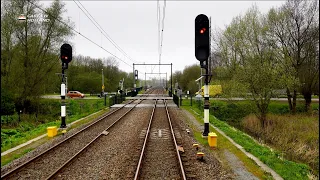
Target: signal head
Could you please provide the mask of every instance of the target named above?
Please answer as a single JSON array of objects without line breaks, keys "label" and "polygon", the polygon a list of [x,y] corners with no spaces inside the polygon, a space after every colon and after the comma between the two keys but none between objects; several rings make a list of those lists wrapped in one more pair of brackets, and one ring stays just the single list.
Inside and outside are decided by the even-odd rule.
[{"label": "signal head", "polygon": [[207,16],[203,14],[200,14],[196,17],[195,22],[195,54],[196,58],[200,61],[204,61],[208,59],[210,52],[210,48],[209,25],[209,20]]},{"label": "signal head", "polygon": [[71,62],[72,60],[72,49],[71,45],[67,44],[63,44],[60,49],[60,58],[62,62],[67,63]]}]

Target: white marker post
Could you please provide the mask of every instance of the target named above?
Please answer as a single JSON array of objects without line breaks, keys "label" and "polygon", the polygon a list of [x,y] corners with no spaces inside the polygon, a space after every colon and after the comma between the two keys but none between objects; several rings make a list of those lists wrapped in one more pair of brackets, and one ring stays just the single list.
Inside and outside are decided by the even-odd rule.
[{"label": "white marker post", "polygon": [[60,128],[66,128],[66,123],[65,119],[66,115],[66,108],[65,101],[66,89],[65,89],[66,87],[64,83],[64,67],[62,67],[62,77],[61,92],[61,124]]}]

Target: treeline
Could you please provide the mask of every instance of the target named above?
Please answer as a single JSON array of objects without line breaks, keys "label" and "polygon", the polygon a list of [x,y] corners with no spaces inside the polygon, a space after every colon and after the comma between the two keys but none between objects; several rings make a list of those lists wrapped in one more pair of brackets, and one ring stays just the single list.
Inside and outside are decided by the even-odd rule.
[{"label": "treeline", "polygon": [[[232,21],[225,29],[213,28],[211,44],[213,49],[209,65],[213,74],[212,83],[222,85],[224,96],[235,97],[246,97],[252,99],[257,109],[256,114],[261,121],[262,126],[266,125],[266,116],[271,97],[276,97],[279,93],[278,89],[284,89],[288,98],[290,112],[294,114],[296,112],[297,98],[298,93],[302,94],[305,100],[305,111],[310,112],[311,99],[313,94],[319,94],[319,1],[303,0],[297,0],[293,1],[288,1],[279,8],[272,8],[265,14],[261,13],[255,5],[244,14],[235,17]],[[175,72],[173,79],[175,83],[177,80],[184,91],[191,89],[191,86],[196,87],[194,80],[198,78],[200,73],[192,75],[184,72]],[[188,66],[185,70],[191,69]],[[189,79],[185,83],[184,79]]]},{"label": "treeline", "polygon": [[[187,90],[188,92],[189,90],[190,94],[194,94],[199,90],[200,86],[199,82],[194,81],[199,78],[201,73],[201,70],[199,65],[197,64],[194,65],[186,66],[183,71],[177,71],[173,73],[172,78],[173,85],[173,89],[177,88],[181,89],[186,93]],[[168,82],[170,83],[171,81],[171,76]]]},{"label": "treeline", "polygon": [[[59,72],[60,62],[58,58],[59,48],[67,39],[73,35],[70,29],[57,21],[58,19],[73,25],[70,20],[62,18],[62,15],[65,10],[64,4],[59,1],[54,1],[49,7],[45,8],[36,0],[26,1],[28,0],[15,0],[11,1],[1,1],[1,99],[5,94],[8,101],[2,101],[1,106],[1,115],[13,113],[14,109],[5,107],[10,107],[14,104],[16,110],[22,110],[26,113],[26,108],[30,106],[32,101],[38,98],[50,85],[54,83],[55,77],[55,73]],[[28,21],[28,17],[46,17],[47,21]],[[18,17],[23,13],[27,20],[18,20]],[[47,12],[44,12],[35,6],[41,7]]]},{"label": "treeline", "polygon": [[262,14],[255,5],[242,16],[235,17],[225,30],[218,32],[214,34],[216,44],[215,45],[216,54],[220,57],[220,61],[213,69],[219,78],[237,84],[231,88],[235,91],[243,95],[248,92],[250,93],[258,110],[257,115],[261,121],[262,125],[266,126],[266,115],[268,111],[268,105],[272,96],[277,93],[276,89],[286,89],[288,99],[289,107],[292,113],[296,113],[296,100],[298,92],[304,96],[306,111],[312,111],[310,106],[312,94],[318,93],[319,75],[319,1],[299,0],[295,1],[288,1],[280,7],[270,9],[268,13]]},{"label": "treeline", "polygon": [[[21,110],[24,113],[33,113],[34,107],[38,105],[38,100],[41,95],[55,93],[60,94],[61,76],[61,60],[59,59],[60,47],[63,43],[73,44],[67,41],[74,35],[71,29],[57,20],[67,23],[70,27],[74,27],[74,23],[69,19],[63,18],[63,13],[66,11],[64,3],[58,0],[53,1],[49,7],[45,8],[36,0],[13,0],[11,1],[1,1],[1,115],[9,115]],[[96,59],[79,55],[74,57],[66,71],[68,90],[77,90],[83,93],[100,93],[102,90],[102,68],[104,79],[105,91],[116,91],[119,85],[119,81],[124,78],[124,88],[128,88],[133,87],[133,79],[132,74],[121,71],[118,67],[117,60],[112,57]],[[46,21],[28,21],[35,17],[45,17]],[[28,20],[17,20],[22,13]]]},{"label": "treeline", "polygon": [[[87,57],[80,55],[75,57],[73,61],[71,62],[67,71],[67,76],[68,90],[77,90],[86,93],[100,93],[102,90],[102,77],[103,75],[105,89],[103,90],[106,92],[114,92],[118,90],[120,80],[124,80],[123,89],[130,89],[133,85],[133,74],[125,72],[120,70],[118,66],[118,61],[113,57],[99,59],[92,58],[87,56]],[[56,89],[60,91],[61,78],[59,83]]]}]

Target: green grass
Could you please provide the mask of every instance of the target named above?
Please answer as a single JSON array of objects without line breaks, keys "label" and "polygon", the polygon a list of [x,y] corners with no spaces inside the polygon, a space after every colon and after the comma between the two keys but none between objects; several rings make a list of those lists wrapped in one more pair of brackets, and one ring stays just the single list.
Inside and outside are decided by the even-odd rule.
[{"label": "green grass", "polygon": [[258,118],[254,115],[250,115],[244,118],[242,122],[245,131],[254,136],[259,137],[268,144],[275,148],[284,152],[283,156],[290,160],[304,163],[309,165],[312,169],[314,174],[319,174],[318,167],[319,169],[319,120],[318,116],[312,116],[303,114],[289,115],[280,115],[268,114],[267,118],[269,123],[267,127],[263,128],[260,126],[260,122]]},{"label": "green grass", "polygon": [[[53,138],[45,137],[22,148],[1,157],[1,167],[7,164],[16,159],[20,158],[20,157],[36,148],[38,146],[52,139]],[[26,132],[24,138],[16,138],[12,137],[13,143],[14,144],[11,144],[13,147],[20,144],[46,133],[47,132],[46,128],[49,126],[56,125],[58,128],[60,125],[60,121],[55,122],[57,123],[52,123],[54,122],[44,124],[31,131]],[[108,111],[108,110],[105,109],[92,116],[84,118],[83,120],[76,123],[72,125],[70,129],[75,128],[81,125],[89,122],[97,118]],[[82,116],[78,116],[73,118],[75,119],[69,121],[74,121],[79,119],[77,117],[81,117]],[[9,146],[5,149],[6,150],[1,149],[3,153],[3,151],[7,150]],[[61,135],[60,131],[57,136]],[[30,133],[30,135],[26,134]]]},{"label": "green grass", "polygon": [[[286,160],[282,160],[279,158],[281,153],[277,151],[273,151],[269,148],[261,145],[257,143],[252,139],[244,133],[238,130],[236,130],[224,122],[219,120],[210,114],[210,122],[224,132],[225,134],[231,138],[237,143],[243,147],[246,151],[252,154],[258,158],[285,179],[308,179],[308,175],[310,172],[310,167],[306,165],[301,163],[297,163],[290,161]],[[191,108],[202,116],[203,116],[203,112],[195,107]]]},{"label": "green grass", "polygon": [[[251,159],[248,157],[241,151],[236,147],[226,138],[210,126],[210,132],[215,132],[217,135],[217,148],[212,152],[217,153],[217,157],[223,162],[222,165],[228,169],[230,169],[229,164],[225,157],[224,151],[226,150],[232,153],[239,158],[249,172],[250,172],[260,179],[270,180],[273,179],[271,174],[264,171]],[[202,132],[197,132],[193,126],[190,127],[193,129],[195,139],[201,144],[205,147],[210,149],[208,143],[207,139],[202,138]],[[187,106],[182,107],[187,110],[194,115],[197,120],[199,123],[203,123],[202,117],[201,117],[194,113],[195,109]]]},{"label": "green grass", "polygon": [[[60,104],[58,100],[50,100],[46,99],[42,101],[43,105],[43,113],[37,117],[33,114],[25,114],[21,115],[21,122],[18,121],[17,115],[13,115],[8,125],[4,119],[1,130],[1,152],[5,151],[16,146],[47,132],[47,127],[51,126],[55,126],[60,127],[61,122],[60,117]],[[103,99],[97,99],[99,100],[91,99],[87,100],[81,99],[70,99],[66,101],[70,103],[67,106],[67,112],[66,123],[68,124],[72,122],[102,109],[105,108]]]}]

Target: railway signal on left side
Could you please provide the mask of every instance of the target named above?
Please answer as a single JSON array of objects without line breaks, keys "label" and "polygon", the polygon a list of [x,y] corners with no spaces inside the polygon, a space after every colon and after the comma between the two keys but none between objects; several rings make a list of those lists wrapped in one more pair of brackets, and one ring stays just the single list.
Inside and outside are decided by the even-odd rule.
[{"label": "railway signal on left side", "polygon": [[135,80],[138,80],[138,70],[135,70]]},{"label": "railway signal on left side", "polygon": [[68,69],[68,63],[72,61],[72,49],[71,45],[67,44],[63,44],[60,49],[60,58],[62,62],[62,75],[61,92],[61,123],[60,128],[66,128],[66,108],[65,97],[65,93],[66,87],[65,89],[66,83],[66,78],[64,72],[64,70]]},{"label": "railway signal on left side", "polygon": [[63,63],[68,63],[72,61],[72,49],[71,45],[67,44],[63,44],[60,49],[60,58]]}]

